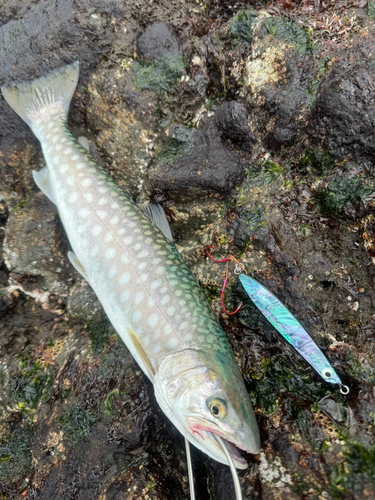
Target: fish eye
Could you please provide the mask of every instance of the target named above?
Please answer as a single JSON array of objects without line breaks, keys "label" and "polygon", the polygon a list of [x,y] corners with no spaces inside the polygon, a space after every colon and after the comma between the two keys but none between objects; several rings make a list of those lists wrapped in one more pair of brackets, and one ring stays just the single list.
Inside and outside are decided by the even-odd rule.
[{"label": "fish eye", "polygon": [[227,412],[227,407],[224,401],[220,399],[216,398],[214,399],[213,399],[209,402],[208,406],[213,416],[217,418],[224,418]]},{"label": "fish eye", "polygon": [[323,376],[328,379],[332,377],[332,372],[329,368],[325,368],[323,371]]}]

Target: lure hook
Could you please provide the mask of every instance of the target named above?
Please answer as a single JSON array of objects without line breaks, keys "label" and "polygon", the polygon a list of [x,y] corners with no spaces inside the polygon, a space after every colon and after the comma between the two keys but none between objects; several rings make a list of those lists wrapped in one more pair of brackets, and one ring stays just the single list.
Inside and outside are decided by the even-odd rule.
[{"label": "lure hook", "polygon": [[225,312],[229,315],[233,315],[237,313],[242,307],[243,303],[240,304],[235,311],[229,312],[226,308],[224,304],[224,296],[225,290],[228,282],[229,268],[228,264],[230,260],[236,263],[236,266],[234,272],[237,275],[241,274],[243,270],[247,274],[245,268],[238,261],[234,256],[230,255],[226,258],[221,260],[216,260],[209,254],[209,249],[215,246],[211,245],[205,248],[208,256],[213,262],[217,263],[221,263],[226,262],[227,264],[226,276],[224,280],[222,289],[221,294],[221,304]]}]

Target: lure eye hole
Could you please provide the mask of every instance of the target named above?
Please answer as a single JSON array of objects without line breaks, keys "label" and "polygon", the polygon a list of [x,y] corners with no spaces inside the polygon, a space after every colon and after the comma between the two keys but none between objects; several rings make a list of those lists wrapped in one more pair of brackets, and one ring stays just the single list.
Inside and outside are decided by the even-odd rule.
[{"label": "lure eye hole", "polygon": [[332,372],[329,368],[325,368],[322,373],[323,373],[323,376],[328,379],[332,377]]},{"label": "lure eye hole", "polygon": [[208,406],[212,415],[216,418],[224,418],[227,412],[227,407],[224,401],[220,400],[222,399],[214,398],[216,399],[213,399],[209,402]]}]

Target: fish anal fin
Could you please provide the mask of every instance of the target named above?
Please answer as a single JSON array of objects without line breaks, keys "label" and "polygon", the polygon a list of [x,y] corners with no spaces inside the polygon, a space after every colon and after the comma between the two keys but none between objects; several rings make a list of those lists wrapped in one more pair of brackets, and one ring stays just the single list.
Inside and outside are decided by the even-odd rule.
[{"label": "fish anal fin", "polygon": [[160,204],[156,203],[146,203],[139,206],[144,213],[163,233],[171,242],[174,242],[170,227],[165,212],[163,208]]},{"label": "fish anal fin", "polygon": [[90,152],[90,148],[88,139],[84,136],[80,136],[78,139],[79,144],[88,152]]},{"label": "fish anal fin", "polygon": [[130,328],[128,332],[130,338],[133,345],[144,364],[146,365],[149,372],[152,377],[155,376],[155,371],[148,357],[135,334]]},{"label": "fish anal fin", "polygon": [[50,183],[50,179],[48,167],[45,167],[39,171],[32,170],[32,174],[35,182],[41,191],[49,198],[52,203],[56,204],[56,202],[54,194]]},{"label": "fish anal fin", "polygon": [[85,268],[83,266],[76,256],[73,252],[69,251],[68,254],[69,261],[71,262],[71,263],[75,268],[82,276],[85,279],[89,282]]}]

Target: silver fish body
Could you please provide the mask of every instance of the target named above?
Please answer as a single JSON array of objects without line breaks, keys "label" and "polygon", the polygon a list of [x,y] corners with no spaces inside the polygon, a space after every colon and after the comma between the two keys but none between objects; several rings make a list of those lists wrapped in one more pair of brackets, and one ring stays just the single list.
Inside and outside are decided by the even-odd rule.
[{"label": "silver fish body", "polygon": [[66,124],[67,111],[78,79],[78,63],[74,63],[31,83],[13,84],[3,87],[3,94],[13,108],[30,126],[40,141],[48,169],[34,174],[37,183],[56,205],[74,253],[70,253],[70,260],[91,285],[111,322],[144,372],[154,384],[157,399],[163,410],[188,440],[217,460],[228,463],[222,449],[215,439],[215,433],[234,445],[232,452],[237,467],[244,468],[247,464],[236,451],[235,446],[253,453],[259,452],[259,435],[253,411],[237,364],[225,334],[195,279],[177,251],[166,230],[161,230],[112,180],[70,133]]}]

